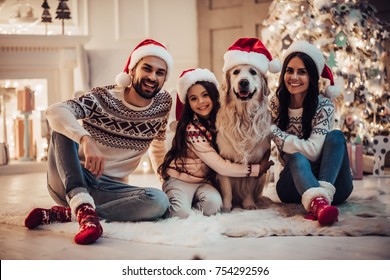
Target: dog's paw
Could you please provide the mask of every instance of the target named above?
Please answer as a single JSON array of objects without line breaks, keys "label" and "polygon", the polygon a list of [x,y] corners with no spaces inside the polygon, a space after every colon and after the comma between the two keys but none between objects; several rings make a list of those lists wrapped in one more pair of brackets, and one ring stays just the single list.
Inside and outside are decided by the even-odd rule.
[{"label": "dog's paw", "polygon": [[255,210],[259,208],[254,204],[249,204],[251,205],[245,205],[241,206],[244,208],[242,209],[249,210]]},{"label": "dog's paw", "polygon": [[221,212],[224,213],[230,213],[232,209],[232,207],[222,207]]}]

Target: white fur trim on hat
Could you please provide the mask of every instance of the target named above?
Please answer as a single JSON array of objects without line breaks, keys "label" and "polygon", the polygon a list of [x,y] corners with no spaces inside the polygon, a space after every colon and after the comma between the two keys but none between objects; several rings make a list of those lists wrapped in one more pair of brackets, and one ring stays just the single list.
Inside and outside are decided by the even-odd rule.
[{"label": "white fur trim on hat", "polygon": [[198,68],[196,69],[191,69],[184,71],[180,77],[177,82],[177,91],[180,101],[184,104],[186,100],[187,92],[191,86],[193,86],[196,82],[203,81],[214,83],[217,88],[219,87],[219,84],[215,76],[211,71],[207,69]]},{"label": "white fur trim on hat", "polygon": [[149,56],[154,56],[158,57],[162,59],[166,62],[167,66],[167,77],[168,79],[168,75],[171,71],[173,66],[173,59],[170,53],[164,48],[160,46],[152,44],[142,46],[134,50],[131,55],[131,59],[128,68],[129,70],[133,69],[138,62],[144,57]]},{"label": "white fur trim on hat", "polygon": [[95,207],[94,201],[93,199],[89,193],[81,192],[83,193],[79,193],[72,197],[69,202],[69,205],[71,209],[72,214],[76,217],[77,215],[76,211],[79,206],[85,203],[91,204],[94,209]]},{"label": "white fur trim on hat", "polygon": [[224,59],[223,72],[225,73],[229,70],[235,66],[240,65],[251,65],[257,68],[261,73],[266,74],[268,70],[269,62],[268,58],[264,55],[259,53],[253,52],[246,52],[238,50],[228,50],[224,55]]},{"label": "white fur trim on hat", "polygon": [[235,66],[240,65],[249,65],[253,66],[258,69],[261,73],[265,75],[269,71],[274,73],[279,72],[281,68],[281,64],[277,59],[273,59],[271,54],[261,41],[257,38],[240,38],[230,47],[224,55],[224,59],[223,72],[225,73],[229,70]]},{"label": "white fur trim on hat", "polygon": [[129,75],[129,71],[133,69],[142,58],[148,56],[154,56],[164,60],[167,66],[166,80],[169,76],[169,75],[172,70],[173,66],[173,59],[170,53],[169,53],[164,45],[158,42],[151,39],[146,39],[137,45],[130,55],[123,71],[116,76],[115,81],[118,87],[128,87],[131,83],[131,79]]},{"label": "white fur trim on hat", "polygon": [[307,55],[312,59],[316,66],[318,73],[319,77],[321,77],[330,80],[330,86],[326,86],[325,93],[328,98],[333,99],[337,98],[341,92],[340,88],[334,85],[334,81],[333,76],[331,69],[327,66],[325,62],[325,58],[321,51],[316,47],[310,43],[306,41],[294,41],[286,51],[284,55],[284,60],[292,53],[298,52],[303,53]]},{"label": "white fur trim on hat", "polygon": [[317,68],[318,74],[320,76],[321,76],[323,69],[325,65],[325,59],[322,53],[318,48],[306,41],[294,41],[286,51],[284,55],[284,59],[285,61],[286,57],[292,53],[297,52],[301,52],[307,54],[314,62]]}]

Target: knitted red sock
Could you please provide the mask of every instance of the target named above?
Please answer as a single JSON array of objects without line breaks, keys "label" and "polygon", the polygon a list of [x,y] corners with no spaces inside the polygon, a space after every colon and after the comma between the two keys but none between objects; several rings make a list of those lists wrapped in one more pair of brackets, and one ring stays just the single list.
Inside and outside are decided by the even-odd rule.
[{"label": "knitted red sock", "polygon": [[84,203],[77,207],[76,211],[77,215],[77,219],[80,225],[79,232],[75,235],[74,239],[76,243],[81,244],[89,244],[94,242],[103,234],[103,229],[100,224],[99,219],[92,205],[88,203]]},{"label": "knitted red sock", "polygon": [[25,226],[30,229],[32,229],[42,224],[49,224],[55,222],[60,222],[62,223],[71,221],[71,212],[70,208],[66,208],[61,206],[53,206],[52,208],[48,209],[38,208],[34,208],[28,215],[25,220]]}]

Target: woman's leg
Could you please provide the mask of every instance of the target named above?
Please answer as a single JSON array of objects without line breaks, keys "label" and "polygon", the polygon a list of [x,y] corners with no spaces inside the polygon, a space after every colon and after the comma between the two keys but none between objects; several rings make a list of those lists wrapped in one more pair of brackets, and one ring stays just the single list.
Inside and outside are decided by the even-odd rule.
[{"label": "woman's leg", "polygon": [[319,182],[313,173],[312,169],[315,167],[306,157],[299,153],[293,153],[289,158],[277,184],[277,193],[282,202],[293,202],[297,203],[301,202],[304,207],[310,214],[308,218],[313,219],[317,219],[321,225],[327,225],[336,221],[338,216],[338,209],[330,205],[334,192],[334,187],[329,183],[324,185]]},{"label": "woman's leg", "polygon": [[323,150],[318,178],[319,182],[328,182],[335,187],[335,192],[332,203],[337,204],[344,202],[350,195],[353,189],[353,185],[352,176],[350,170],[350,166],[346,144],[345,138],[343,134],[340,130],[334,130],[329,132],[325,140]]},{"label": "woman's leg", "polygon": [[222,206],[222,199],[220,194],[216,188],[209,184],[204,184],[200,185],[195,194],[194,203],[194,208],[199,210],[203,212],[204,215],[209,216],[214,215],[220,211]]},{"label": "woman's leg", "polygon": [[290,154],[288,159],[284,168],[280,174],[279,180],[276,185],[276,190],[279,197],[282,202],[291,203],[301,203],[301,198],[304,192],[313,187],[319,187],[318,181],[314,175],[312,171],[311,163],[303,154],[299,153],[295,153],[291,155]]}]

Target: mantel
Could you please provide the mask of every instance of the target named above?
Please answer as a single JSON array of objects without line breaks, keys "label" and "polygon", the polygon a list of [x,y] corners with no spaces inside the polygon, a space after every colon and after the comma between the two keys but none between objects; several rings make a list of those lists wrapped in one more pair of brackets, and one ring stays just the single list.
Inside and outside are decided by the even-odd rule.
[{"label": "mantel", "polygon": [[19,49],[44,48],[68,48],[75,47],[79,45],[84,45],[90,40],[89,36],[79,36],[57,35],[0,35],[0,49],[5,50],[13,49],[15,48]]}]

